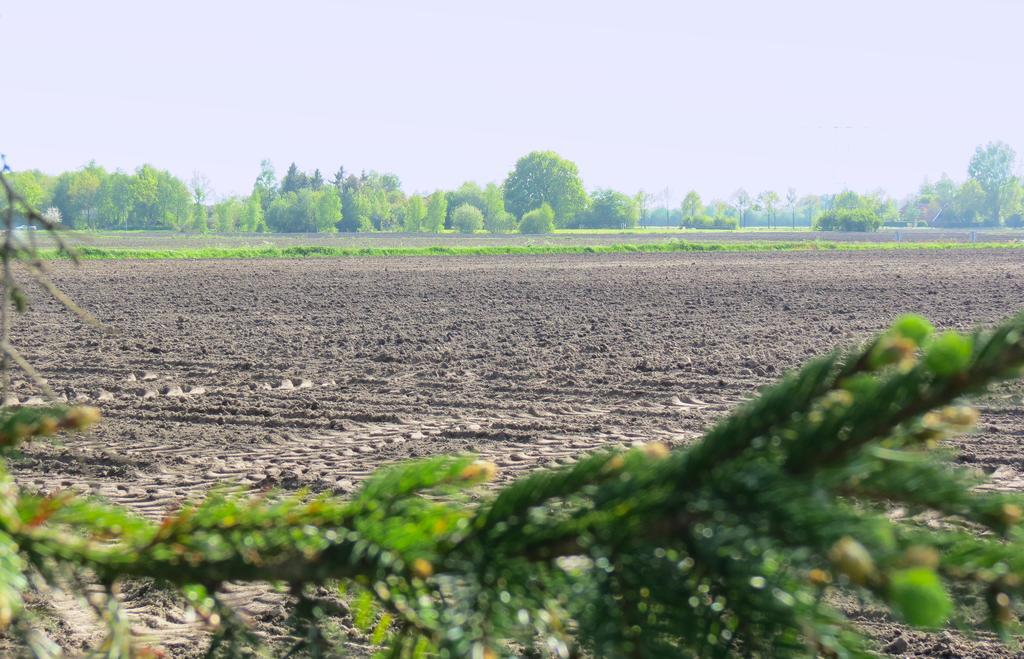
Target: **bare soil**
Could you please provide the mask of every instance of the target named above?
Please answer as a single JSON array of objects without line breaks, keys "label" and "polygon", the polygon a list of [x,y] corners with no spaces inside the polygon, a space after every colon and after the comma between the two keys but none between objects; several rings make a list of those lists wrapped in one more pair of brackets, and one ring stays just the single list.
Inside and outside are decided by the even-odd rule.
[{"label": "bare soil", "polygon": [[[657,439],[677,446],[692,441],[712,422],[807,358],[882,330],[901,312],[922,312],[944,329],[998,321],[1024,307],[1024,263],[1016,250],[833,253],[581,255],[577,256],[335,259],[292,261],[112,261],[54,265],[57,283],[106,324],[108,333],[96,332],[37,295],[31,311],[17,322],[15,341],[61,394],[102,408],[105,420],[97,430],[59,445],[32,444],[14,469],[21,484],[47,491],[66,487],[94,493],[155,519],[219,483],[349,492],[371,471],[392,461],[446,452],[475,452],[498,462],[505,480],[537,467],[565,464],[589,450]],[[961,460],[992,474],[997,487],[1024,490],[1022,386],[1004,385],[983,402],[980,430],[959,441]],[[981,657],[1013,654],[986,638],[910,633],[855,602],[849,608],[880,644],[896,654]],[[200,652],[203,640],[172,598],[141,586],[122,594],[140,630],[177,657]],[[228,595],[269,638],[281,633],[281,596],[262,586],[234,586]],[[57,638],[70,649],[97,639],[98,627],[71,602],[53,601]],[[20,381],[14,389],[22,403],[39,393]]]}]

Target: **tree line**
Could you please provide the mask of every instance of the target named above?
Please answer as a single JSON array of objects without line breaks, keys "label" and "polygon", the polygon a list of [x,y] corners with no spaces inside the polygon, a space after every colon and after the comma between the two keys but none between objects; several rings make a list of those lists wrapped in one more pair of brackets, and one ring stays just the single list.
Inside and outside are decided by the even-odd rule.
[{"label": "tree line", "polygon": [[187,183],[164,170],[145,164],[132,173],[110,172],[95,163],[54,176],[34,170],[9,174],[14,188],[33,206],[47,209],[50,216],[75,229],[160,229],[200,232],[349,232],[394,231],[437,233],[448,230],[470,233],[474,231],[544,233],[560,228],[594,228],[621,229],[644,226],[728,229],[747,227],[812,227],[824,230],[874,230],[884,225],[923,225],[945,227],[1024,226],[1024,183],[1013,173],[1017,155],[1007,144],[996,142],[977,147],[961,184],[944,175],[935,183],[926,181],[917,193],[897,201],[881,190],[863,194],[848,190],[833,194],[799,196],[793,187],[782,196],[771,189],[754,195],[741,188],[727,199],[712,199],[706,203],[696,191],[689,191],[676,208],[666,202],[656,208],[658,196],[641,191],[632,195],[610,189],[586,190],[576,164],[550,151],[535,151],[519,159],[502,184],[467,181],[456,189],[407,194],[396,174],[371,171],[356,174],[341,167],[328,179],[317,169],[308,174],[292,163],[279,180],[271,162],[264,160],[249,195],[213,200],[210,182],[198,173]]}]

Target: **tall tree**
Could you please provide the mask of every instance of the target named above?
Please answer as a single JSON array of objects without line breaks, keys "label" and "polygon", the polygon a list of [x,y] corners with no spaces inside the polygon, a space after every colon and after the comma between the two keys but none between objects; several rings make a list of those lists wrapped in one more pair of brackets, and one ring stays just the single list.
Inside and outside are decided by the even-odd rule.
[{"label": "tall tree", "polygon": [[338,170],[334,175],[331,181],[331,184],[338,189],[339,193],[343,191],[343,187],[347,176],[344,166],[339,166]]},{"label": "tall tree", "polygon": [[736,209],[739,215],[739,227],[744,229],[745,223],[745,216],[746,210],[750,208],[752,204],[752,200],[748,192],[744,189],[740,187],[732,196],[731,203]]},{"label": "tall tree", "polygon": [[692,190],[687,193],[682,202],[681,207],[682,216],[684,220],[689,219],[702,214],[703,210],[703,205],[699,194],[696,191]]},{"label": "tall tree", "polygon": [[586,208],[587,198],[576,164],[551,151],[534,151],[518,160],[515,167],[504,182],[505,207],[518,217],[546,203],[550,205],[555,214],[556,225],[566,226],[575,215]]},{"label": "tall tree", "polygon": [[628,228],[635,227],[639,219],[639,207],[635,199],[625,194],[609,189],[598,189],[592,193],[590,207],[585,211],[577,215],[574,224],[588,228]]},{"label": "tall tree", "polygon": [[317,168],[309,179],[309,186],[315,191],[319,191],[324,185],[324,180],[322,175],[319,169]]},{"label": "tall tree", "polygon": [[309,187],[309,179],[305,173],[301,172],[293,161],[289,167],[285,175],[281,180],[280,191],[282,195],[291,192],[297,192],[302,189]]},{"label": "tall tree", "polygon": [[1005,201],[1006,189],[1012,180],[1016,155],[1014,151],[1008,144],[996,141],[977,147],[968,167],[969,176],[978,182],[986,193],[988,210],[992,224],[998,224],[1000,220],[1002,207]]},{"label": "tall tree", "polygon": [[789,187],[786,194],[787,207],[791,210],[791,227],[795,230],[795,211],[798,198],[797,193],[795,188]]},{"label": "tall tree", "polygon": [[422,223],[422,229],[427,232],[436,233],[440,233],[444,227],[448,204],[447,195],[442,191],[439,190],[428,196],[426,214]]},{"label": "tall tree", "polygon": [[758,195],[757,202],[760,208],[764,210],[768,217],[769,228],[772,228],[775,221],[775,208],[779,201],[779,195],[773,191],[769,190],[763,192]]},{"label": "tall tree", "polygon": [[406,232],[417,233],[423,230],[422,224],[426,214],[426,208],[423,198],[419,195],[413,195],[408,198],[405,209],[403,227]]},{"label": "tall tree", "polygon": [[195,171],[189,183],[189,187],[192,195],[193,202],[197,204],[204,204],[212,191],[212,186],[207,176],[201,172]]}]

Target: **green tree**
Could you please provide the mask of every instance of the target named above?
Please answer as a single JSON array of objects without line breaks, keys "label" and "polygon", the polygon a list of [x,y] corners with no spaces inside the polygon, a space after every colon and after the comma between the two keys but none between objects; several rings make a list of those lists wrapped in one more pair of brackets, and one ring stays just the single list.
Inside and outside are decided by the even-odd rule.
[{"label": "green tree", "polygon": [[274,168],[270,160],[265,159],[260,162],[260,172],[254,184],[254,192],[258,190],[260,201],[265,215],[270,205],[276,197],[278,193],[277,181]]},{"label": "green tree", "polygon": [[634,198],[622,193],[608,189],[599,189],[592,192],[590,206],[583,212],[578,214],[574,222],[576,226],[591,228],[631,228],[636,226],[639,220],[640,212],[639,206]]},{"label": "green tree", "polygon": [[412,195],[407,199],[403,222],[403,228],[406,232],[417,233],[423,231],[423,222],[426,215],[426,206],[422,196],[418,195]]},{"label": "green tree", "polygon": [[487,201],[484,190],[476,183],[471,181],[467,181],[458,188],[448,194],[448,224],[455,228],[453,223],[455,210],[466,204],[471,205],[479,210],[484,215],[487,211]]},{"label": "green tree", "polygon": [[101,187],[108,173],[94,162],[90,163],[78,171],[63,173],[58,177],[54,192],[53,204],[58,209],[68,225],[74,228],[98,228],[98,213]]},{"label": "green tree", "polygon": [[444,229],[445,219],[447,211],[448,201],[445,192],[438,190],[431,194],[427,200],[427,207],[425,216],[422,222],[422,230],[431,233],[439,233]]},{"label": "green tree", "polygon": [[515,229],[515,217],[506,210],[502,188],[494,183],[488,183],[483,190],[484,210],[484,226],[490,233],[506,233]]},{"label": "green tree", "polygon": [[950,215],[947,219],[947,223],[952,224],[975,225],[984,224],[986,211],[988,207],[989,197],[982,185],[977,179],[970,178],[961,185],[953,201]]},{"label": "green tree", "polygon": [[245,210],[243,214],[241,230],[247,232],[263,232],[268,230],[264,213],[260,190],[254,186],[253,192],[245,203]]},{"label": "green tree", "polygon": [[9,174],[12,186],[17,193],[25,200],[25,202],[34,208],[42,208],[46,200],[44,191],[36,172],[32,171],[26,171]]},{"label": "green tree", "polygon": [[296,216],[294,211],[298,204],[297,193],[293,192],[279,194],[270,205],[266,217],[268,225],[274,232],[294,232],[301,231],[301,223]]},{"label": "green tree", "polygon": [[796,226],[795,216],[796,218],[796,207],[798,199],[797,193],[795,188],[792,187],[788,188],[786,198],[787,206],[790,210],[791,214],[791,226],[794,230]]},{"label": "green tree", "polygon": [[769,190],[759,194],[757,198],[757,204],[766,214],[768,218],[769,228],[773,227],[775,223],[775,210],[780,198],[776,192]]},{"label": "green tree", "polygon": [[452,227],[461,233],[471,234],[483,228],[484,222],[484,218],[483,214],[479,208],[469,203],[464,203],[457,208],[452,213],[451,219]]},{"label": "green tree", "polygon": [[681,213],[684,220],[703,214],[704,210],[700,195],[696,191],[692,190],[687,193],[682,202],[681,207]]},{"label": "green tree", "polygon": [[535,151],[521,158],[504,182],[504,196],[506,208],[518,217],[547,203],[555,213],[555,221],[560,226],[567,226],[575,216],[587,207],[587,196],[576,165],[552,151]]},{"label": "green tree", "polygon": [[1002,142],[991,142],[983,146],[978,146],[969,164],[968,173],[971,178],[979,183],[986,194],[986,203],[991,224],[998,225],[1001,219],[1001,212],[1006,199],[1006,189],[1012,180],[1016,154],[1010,146]]},{"label": "green tree", "polygon": [[296,164],[293,161],[281,181],[280,188],[281,195],[293,192],[297,193],[300,190],[309,187],[310,184],[309,177],[298,169]]},{"label": "green tree", "polygon": [[340,197],[334,187],[323,187],[318,190],[309,192],[314,196],[311,201],[313,218],[312,229],[318,232],[333,233],[337,231],[337,224],[342,221],[342,209]]},{"label": "green tree", "polygon": [[519,229],[520,233],[525,234],[543,234],[552,233],[555,228],[555,214],[552,208],[546,202],[538,208],[524,214],[520,222]]},{"label": "green tree", "polygon": [[737,210],[739,217],[739,228],[745,228],[745,213],[752,205],[752,200],[748,192],[744,189],[740,187],[733,195],[731,199],[732,206]]},{"label": "green tree", "polygon": [[205,205],[201,204],[195,204],[193,207],[193,216],[191,224],[191,227],[194,231],[205,234],[209,231],[208,216],[208,211]]},{"label": "green tree", "polygon": [[237,231],[240,227],[244,210],[242,203],[236,197],[231,197],[221,201],[213,206],[213,215],[215,222],[215,231],[222,233],[229,233]]},{"label": "green tree", "polygon": [[127,228],[134,206],[132,177],[121,172],[114,172],[104,178],[98,194],[98,212],[102,228]]}]

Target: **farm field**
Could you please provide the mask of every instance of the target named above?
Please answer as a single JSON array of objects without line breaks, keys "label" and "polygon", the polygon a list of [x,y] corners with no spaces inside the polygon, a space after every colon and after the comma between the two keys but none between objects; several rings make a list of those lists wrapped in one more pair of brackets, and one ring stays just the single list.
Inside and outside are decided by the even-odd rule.
[{"label": "farm field", "polygon": [[[497,462],[503,480],[532,469],[568,463],[586,451],[653,440],[681,445],[789,368],[838,345],[854,342],[886,327],[899,312],[926,314],[939,328],[963,328],[1000,319],[1024,307],[1024,268],[1017,250],[904,251],[896,252],[691,253],[247,261],[99,261],[53,264],[55,282],[106,324],[107,332],[92,330],[41,297],[15,327],[14,340],[59,393],[101,408],[106,420],[94,431],[56,446],[38,442],[13,466],[19,483],[46,491],[69,487],[91,492],[156,519],[185,499],[222,484],[346,493],[382,463],[445,452],[474,452]],[[1012,383],[983,402],[979,432],[956,441],[961,461],[992,474],[995,487],[1024,490],[1024,387]],[[122,594],[142,628],[177,657],[200,651],[199,636],[170,598],[138,587]],[[229,588],[229,597],[271,638],[280,633],[281,595],[260,587]],[[968,641],[956,635],[907,634],[908,653],[999,656],[1005,651],[986,639]],[[101,632],[73,602],[57,602],[66,643],[75,648]],[[866,610],[859,619],[886,647],[902,630]],[[37,394],[27,383],[14,383],[21,403]],[[162,239],[128,234],[125,242]]]}]

